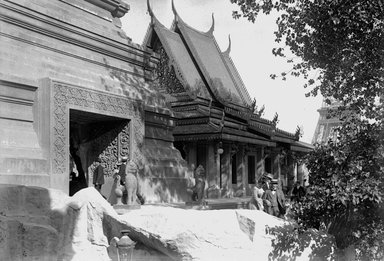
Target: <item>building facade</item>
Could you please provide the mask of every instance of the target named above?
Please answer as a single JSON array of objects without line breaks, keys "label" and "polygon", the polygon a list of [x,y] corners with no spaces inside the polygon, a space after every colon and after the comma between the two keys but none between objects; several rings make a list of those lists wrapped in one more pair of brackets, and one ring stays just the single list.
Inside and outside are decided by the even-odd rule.
[{"label": "building facade", "polygon": [[299,141],[299,130],[295,133],[286,132],[276,127],[278,120],[277,116],[271,121],[260,117],[254,110],[254,106],[245,86],[230,56],[231,41],[226,51],[220,50],[213,35],[214,29],[214,20],[212,16],[212,27],[206,32],[201,32],[186,24],[178,14],[173,2],[174,21],[170,29],[166,28],[156,17],[148,2],[148,12],[151,17],[151,24],[148,29],[143,45],[158,56],[158,65],[154,72],[154,86],[166,96],[171,105],[176,117],[176,126],[173,133],[175,139],[174,143],[190,166],[195,167],[201,165],[205,168],[207,177],[207,197],[214,197],[250,195],[253,186],[255,186],[265,172],[272,173],[274,177],[279,179],[284,189],[288,191],[297,178],[298,169],[295,159],[298,154],[305,153],[311,150],[312,146]]},{"label": "building facade", "polygon": [[127,157],[139,164],[141,188],[148,201],[186,201],[186,164],[173,144],[174,115],[163,96],[151,86],[151,74],[156,64],[156,59],[139,45],[132,43],[121,28],[120,18],[129,11],[129,5],[119,0],[0,0],[0,19],[0,162],[0,183],[28,185],[54,188],[69,192],[71,159],[72,157],[79,173],[77,180],[81,187],[92,186],[92,177],[96,159],[100,157],[105,171],[106,182],[101,191],[107,198],[111,192],[112,176],[119,158]]},{"label": "building facade", "polygon": [[171,29],[163,27],[150,9],[152,21],[143,45],[134,44],[121,28],[120,18],[128,13],[130,7],[121,0],[0,0],[0,147],[0,183],[27,185],[59,189],[70,193],[70,170],[75,165],[78,173],[77,180],[79,187],[92,186],[92,178],[96,160],[100,158],[105,171],[105,183],[102,188],[102,194],[108,198],[112,192],[113,174],[119,160],[125,157],[136,162],[139,167],[139,179],[141,191],[149,202],[180,202],[188,200],[187,187],[194,166],[203,165],[207,172],[208,196],[246,195],[264,172],[270,172],[280,179],[285,189],[290,187],[297,174],[295,155],[311,150],[311,146],[299,141],[299,135],[286,132],[277,128],[277,118],[271,121],[262,118],[254,113],[251,99],[230,57],[230,47],[224,52],[220,51],[213,36],[214,25],[207,33],[199,32],[182,21],[174,8],[175,20]]}]

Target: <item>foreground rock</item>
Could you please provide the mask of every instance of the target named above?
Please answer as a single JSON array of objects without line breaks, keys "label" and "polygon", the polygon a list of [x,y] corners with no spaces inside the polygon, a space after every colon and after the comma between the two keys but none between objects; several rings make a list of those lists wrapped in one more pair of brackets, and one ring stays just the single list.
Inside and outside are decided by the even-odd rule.
[{"label": "foreground rock", "polygon": [[[33,187],[6,185],[0,185],[0,258],[6,260],[109,260],[116,255],[115,250],[108,245],[113,237],[119,236],[122,229],[129,229],[131,238],[138,242],[133,253],[134,260],[267,260],[270,254],[275,259],[287,258],[293,260],[323,260],[331,256],[333,241],[327,236],[314,231],[305,235],[293,242],[285,242],[285,235],[291,234],[293,228],[290,224],[259,211],[243,210],[217,210],[199,211],[157,206],[144,206],[139,210],[133,210],[127,214],[119,216],[108,202],[93,188],[87,188],[70,197],[59,191]],[[275,231],[284,236],[277,237],[266,233],[266,226]]]}]

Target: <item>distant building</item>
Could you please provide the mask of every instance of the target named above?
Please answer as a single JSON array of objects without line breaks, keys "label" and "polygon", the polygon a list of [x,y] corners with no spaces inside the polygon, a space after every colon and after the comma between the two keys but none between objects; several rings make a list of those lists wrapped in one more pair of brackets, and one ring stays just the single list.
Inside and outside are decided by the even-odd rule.
[{"label": "distant building", "polygon": [[319,144],[328,142],[329,139],[336,139],[337,132],[334,130],[341,125],[341,120],[337,117],[331,115],[330,112],[336,110],[340,106],[340,102],[338,102],[331,98],[331,103],[329,104],[324,100],[320,109],[318,109],[319,115],[319,119],[315,131],[312,141],[312,144],[319,143]]}]

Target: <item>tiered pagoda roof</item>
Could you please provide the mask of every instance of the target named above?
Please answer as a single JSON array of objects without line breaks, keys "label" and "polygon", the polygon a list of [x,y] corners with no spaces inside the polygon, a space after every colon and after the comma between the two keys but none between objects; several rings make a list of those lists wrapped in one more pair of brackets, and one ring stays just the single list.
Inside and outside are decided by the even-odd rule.
[{"label": "tiered pagoda roof", "polygon": [[[252,101],[244,84],[230,56],[231,42],[229,37],[229,47],[223,53],[219,48],[214,36],[214,18],[212,14],[212,27],[206,32],[198,31],[184,22],[177,12],[173,0],[172,7],[174,15],[174,20],[170,29],[161,24],[154,14],[148,1],[148,11],[151,17],[151,23],[148,29],[143,45],[160,53],[160,63],[166,61],[167,63],[160,72],[158,77],[167,74],[169,78],[173,79],[173,83],[167,82],[164,76],[163,82],[159,88],[164,88],[166,95],[172,95],[171,104],[177,118],[178,118],[174,132],[175,141],[200,141],[216,139],[264,145],[273,147],[282,143],[294,150],[307,151],[312,149],[312,145],[297,141],[300,135],[291,133],[278,129],[275,122],[264,119],[253,113]],[[177,88],[168,85],[183,86]]]}]

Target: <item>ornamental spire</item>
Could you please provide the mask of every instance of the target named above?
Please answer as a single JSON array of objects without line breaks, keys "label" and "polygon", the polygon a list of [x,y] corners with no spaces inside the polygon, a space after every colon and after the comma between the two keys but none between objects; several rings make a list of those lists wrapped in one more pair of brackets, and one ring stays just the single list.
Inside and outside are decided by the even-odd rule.
[{"label": "ornamental spire", "polygon": [[206,33],[212,35],[213,35],[214,27],[215,26],[214,13],[212,13],[212,24],[210,28]]},{"label": "ornamental spire", "polygon": [[229,42],[227,50],[223,52],[223,54],[228,55],[228,57],[231,50],[231,38],[229,33],[228,38]]}]

